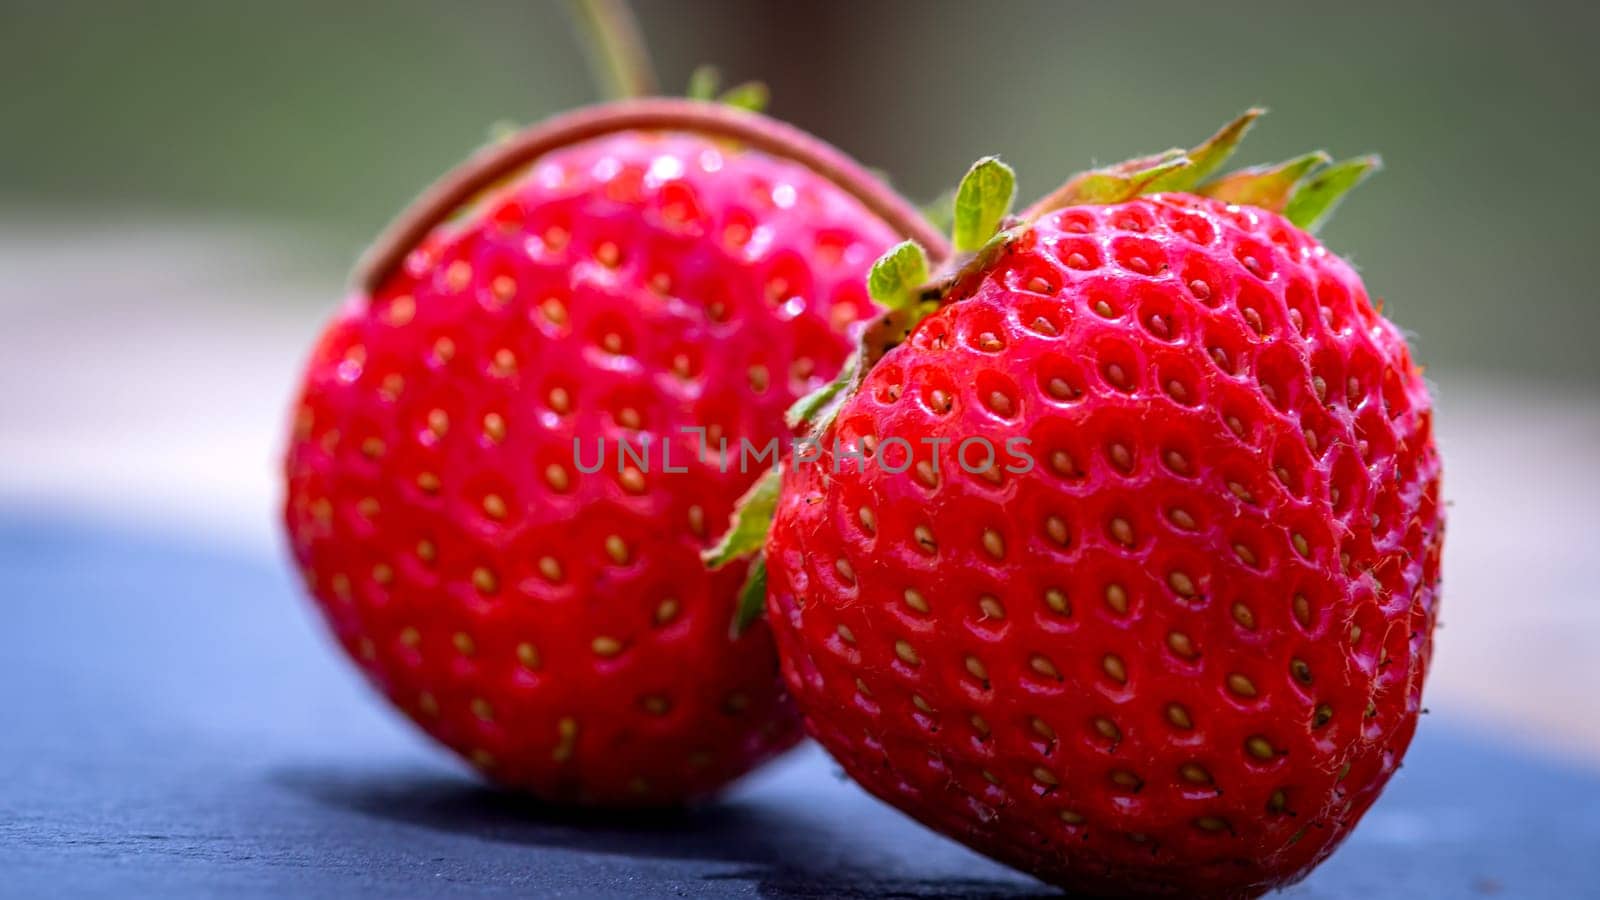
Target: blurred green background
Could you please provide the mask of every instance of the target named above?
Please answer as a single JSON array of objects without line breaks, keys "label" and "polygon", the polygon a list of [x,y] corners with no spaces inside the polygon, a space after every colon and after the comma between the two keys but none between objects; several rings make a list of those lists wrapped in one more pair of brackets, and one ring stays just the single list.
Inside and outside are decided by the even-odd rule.
[{"label": "blurred green background", "polygon": [[[1430,366],[1600,383],[1599,327],[1590,262],[1597,240],[1600,61],[1592,45],[1600,20],[1595,5],[1341,3],[1296,9],[1282,3],[851,2],[758,4],[736,0],[644,0],[637,5],[665,83],[676,90],[699,62],[718,63],[730,79],[763,78],[773,87],[773,113],[817,132],[871,165],[887,169],[912,197],[935,196],[976,156],[997,152],[1018,167],[1025,198],[1040,194],[1083,165],[1197,140],[1240,109],[1259,102],[1274,109],[1244,149],[1246,161],[1269,161],[1322,145],[1338,156],[1381,150],[1388,170],[1356,194],[1324,235],[1333,247],[1354,260]],[[530,121],[596,97],[561,2],[280,2],[0,0],[0,223],[13,235],[37,222],[134,224],[145,220],[266,223],[294,249],[281,257],[334,288],[363,243],[414,193],[482,141],[495,120]]]}]

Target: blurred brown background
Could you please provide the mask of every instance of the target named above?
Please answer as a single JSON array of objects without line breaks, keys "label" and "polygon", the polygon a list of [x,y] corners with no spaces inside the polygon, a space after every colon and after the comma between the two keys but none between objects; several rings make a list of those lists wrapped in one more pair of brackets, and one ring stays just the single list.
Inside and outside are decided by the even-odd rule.
[{"label": "blurred brown background", "polygon": [[[718,63],[730,81],[762,77],[773,87],[772,112],[829,138],[920,199],[937,195],[977,156],[997,152],[1018,168],[1024,198],[1041,194],[1077,168],[1196,140],[1251,103],[1273,108],[1242,151],[1243,162],[1277,160],[1319,145],[1340,156],[1380,150],[1389,168],[1351,198],[1323,237],[1355,261],[1388,314],[1408,330],[1436,388],[1452,508],[1441,651],[1429,702],[1472,716],[1506,737],[1600,760],[1600,720],[1577,712],[1592,707],[1600,608],[1592,570],[1599,556],[1600,312],[1591,263],[1600,234],[1600,179],[1591,154],[1600,140],[1600,13],[1594,5],[1345,3],[1297,8],[1278,2],[1147,3],[753,2],[643,0],[638,6],[666,85],[678,90],[698,63]],[[7,348],[0,360],[0,507],[106,519],[275,554],[276,451],[296,367],[360,247],[420,188],[480,144],[496,120],[527,122],[596,98],[561,3],[282,0],[268,4],[183,0],[135,4],[81,0],[0,0],[0,305]]]}]

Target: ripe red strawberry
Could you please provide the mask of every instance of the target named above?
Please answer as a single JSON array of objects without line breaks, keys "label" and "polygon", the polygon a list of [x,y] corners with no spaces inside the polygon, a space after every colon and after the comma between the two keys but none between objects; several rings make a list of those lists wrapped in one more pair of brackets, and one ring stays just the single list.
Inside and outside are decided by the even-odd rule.
[{"label": "ripe red strawberry", "polygon": [[[942,305],[867,372],[821,433],[822,459],[789,470],[766,552],[771,578],[766,611],[776,633],[785,677],[812,734],[866,789],[940,831],[1053,883],[1090,894],[1251,895],[1300,879],[1347,835],[1399,765],[1416,724],[1436,609],[1442,525],[1429,396],[1399,332],[1375,310],[1356,272],[1274,207],[1311,222],[1363,171],[1361,163],[1331,167],[1295,186],[1324,156],[1232,175],[1186,193],[1243,132],[1248,116],[1192,154],[1160,157],[1085,176],[986,246],[948,288]],[[876,458],[846,459],[864,445]]]},{"label": "ripe red strawberry", "polygon": [[[729,636],[740,573],[708,571],[697,558],[753,475],[698,456],[701,439],[762,442],[784,433],[783,409],[834,372],[848,351],[845,327],[872,308],[863,283],[868,268],[914,212],[834,151],[766,119],[706,104],[657,99],[580,112],[510,141],[447,180],[398,226],[370,276],[323,333],[309,364],[287,457],[286,522],[296,560],[337,638],[376,687],[426,731],[500,781],[558,800],[606,804],[667,804],[713,791],[799,739],[798,723],[781,690],[770,634],[764,629]],[[644,458],[619,460],[621,440]],[[493,184],[462,212],[459,200]],[[604,441],[605,467],[593,469]]]}]

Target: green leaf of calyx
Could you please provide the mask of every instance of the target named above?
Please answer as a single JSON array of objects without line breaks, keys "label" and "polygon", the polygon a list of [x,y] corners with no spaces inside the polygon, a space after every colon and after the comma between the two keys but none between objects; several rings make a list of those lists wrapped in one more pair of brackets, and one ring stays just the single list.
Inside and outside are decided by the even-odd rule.
[{"label": "green leaf of calyx", "polygon": [[510,139],[520,132],[522,128],[517,122],[509,119],[498,119],[489,125],[486,132],[487,138],[486,143],[490,145],[498,145]]},{"label": "green leaf of calyx", "polygon": [[1189,167],[1191,163],[1185,151],[1174,149],[1158,155],[1076,175],[1055,191],[1035,203],[1022,214],[1023,221],[1032,222],[1051,212],[1072,206],[1089,204],[1102,205],[1123,202],[1146,192],[1149,185],[1161,178]]},{"label": "green leaf of calyx", "polygon": [[702,552],[702,559],[712,569],[722,568],[738,559],[755,554],[738,598],[730,633],[736,638],[763,613],[765,601],[767,570],[762,549],[774,517],[781,487],[781,471],[775,468],[767,471],[749,488],[736,504],[731,526],[714,547]]},{"label": "green leaf of calyx", "polygon": [[1145,192],[1148,185],[1164,177],[1181,171],[1190,166],[1191,162],[1183,151],[1173,149],[1147,165],[1125,171],[1115,169],[1086,172],[1077,184],[1073,204],[1109,204],[1123,202]]},{"label": "green leaf of calyx", "polygon": [[701,553],[701,557],[710,569],[718,569],[760,550],[770,529],[780,494],[781,471],[774,467],[765,472],[746,492],[736,504],[730,527],[717,544]]},{"label": "green leaf of calyx", "polygon": [[746,580],[741,589],[731,633],[736,638],[763,615],[767,590],[768,572],[764,555],[758,555],[752,562]]},{"label": "green leaf of calyx", "polygon": [[[925,252],[916,242],[907,240],[890,249],[873,264],[868,276],[868,291],[873,300],[885,310],[879,321],[909,322],[919,317],[923,291],[930,279],[930,265]],[[786,412],[786,424],[792,429],[808,424],[813,435],[825,431],[857,380],[869,355],[867,347],[863,344],[847,357],[839,374],[832,380],[796,401]]]},{"label": "green leaf of calyx", "polygon": [[721,83],[721,72],[713,65],[700,65],[692,71],[686,92],[686,97],[694,100],[711,101],[716,99]]},{"label": "green leaf of calyx", "polygon": [[785,420],[789,429],[795,429],[804,424],[821,422],[825,425],[831,418],[831,411],[846,397],[846,390],[854,380],[859,371],[861,355],[858,351],[848,356],[840,372],[834,379],[799,399],[786,411]]},{"label": "green leaf of calyx", "polygon": [[753,112],[762,112],[766,107],[770,98],[769,89],[765,83],[758,81],[750,81],[735,86],[722,93],[718,98],[718,102],[725,105]]},{"label": "green leaf of calyx", "polygon": [[1015,193],[1015,172],[996,157],[986,157],[974,163],[960,183],[954,200],[953,249],[959,253],[976,252],[998,231],[1001,221],[1010,210]]},{"label": "green leaf of calyx", "polygon": [[929,264],[925,251],[916,242],[907,240],[893,247],[873,263],[868,276],[868,291],[874,301],[891,310],[906,308],[915,302],[920,290],[929,280]]},{"label": "green leaf of calyx", "polygon": [[1382,167],[1381,157],[1370,155],[1334,163],[1301,183],[1289,197],[1283,213],[1296,226],[1314,233],[1326,222],[1345,195]]},{"label": "green leaf of calyx", "polygon": [[1022,215],[1023,221],[1032,222],[1053,211],[1076,205],[1107,205],[1123,202],[1144,194],[1190,190],[1218,169],[1233,152],[1253,124],[1265,112],[1258,107],[1244,112],[1192,150],[1173,149],[1076,174],[1055,191],[1030,206]]},{"label": "green leaf of calyx", "polygon": [[1253,124],[1266,111],[1261,108],[1251,108],[1225,125],[1207,140],[1184,154],[1190,161],[1190,165],[1173,170],[1154,179],[1145,186],[1141,193],[1189,191],[1218,170],[1236,149]]},{"label": "green leaf of calyx", "polygon": [[1276,212],[1284,210],[1297,185],[1309,174],[1331,162],[1331,158],[1325,152],[1315,151],[1276,165],[1248,167],[1228,173],[1201,186],[1198,190],[1200,194],[1229,203],[1250,205]]}]

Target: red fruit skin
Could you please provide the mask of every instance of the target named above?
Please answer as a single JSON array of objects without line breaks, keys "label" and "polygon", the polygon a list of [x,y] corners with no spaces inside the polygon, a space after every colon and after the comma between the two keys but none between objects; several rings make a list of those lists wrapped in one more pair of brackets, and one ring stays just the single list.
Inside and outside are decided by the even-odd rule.
[{"label": "red fruit skin", "polygon": [[[668,805],[707,794],[797,742],[801,729],[779,681],[771,634],[765,626],[729,637],[744,566],[710,573],[697,555],[726,526],[734,502],[758,473],[699,460],[700,438],[688,426],[757,445],[783,434],[786,406],[836,371],[848,349],[844,326],[871,311],[864,274],[896,236],[848,195],[799,166],[701,137],[630,133],[582,143],[548,156],[429,237],[376,292],[352,296],[319,340],[308,367],[286,460],[286,524],[295,559],[336,637],[372,683],[423,729],[500,781],[555,801],[611,805]],[[649,438],[648,465],[618,472],[618,441],[638,449]],[[603,469],[579,472],[573,441],[593,468],[602,438],[608,450]]]},{"label": "red fruit skin", "polygon": [[[902,474],[832,456],[789,474],[769,544],[769,609],[787,682],[813,735],[867,790],[947,835],[1052,883],[1092,895],[1250,896],[1300,879],[1347,835],[1398,766],[1416,724],[1436,613],[1442,528],[1429,396],[1399,332],[1374,310],[1355,271],[1278,215],[1179,194],[1056,212],[1039,221],[871,371],[821,442],[906,439],[883,460],[890,467],[933,462],[924,438],[942,438],[937,475],[913,467]],[[955,448],[975,436],[997,448],[998,481],[959,468]],[[1031,471],[1006,449],[1011,438],[1026,438]],[[969,467],[982,469],[986,451],[969,445]]]}]

